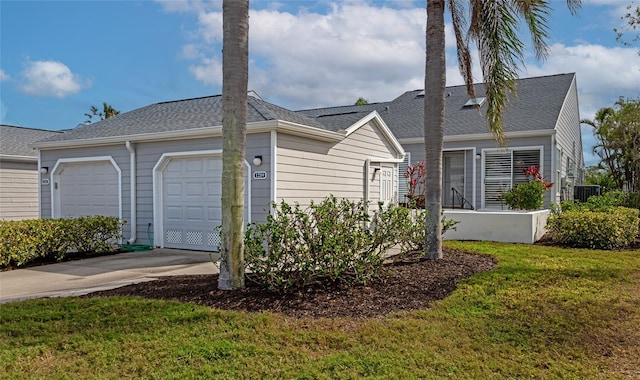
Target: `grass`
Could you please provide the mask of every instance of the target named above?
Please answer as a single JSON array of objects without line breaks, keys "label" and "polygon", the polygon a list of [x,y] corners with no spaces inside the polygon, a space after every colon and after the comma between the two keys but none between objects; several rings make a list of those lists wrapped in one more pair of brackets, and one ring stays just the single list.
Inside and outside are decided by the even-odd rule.
[{"label": "grass", "polygon": [[129,298],[87,299],[71,298],[26,301],[0,305],[0,378],[113,378],[134,377],[157,378],[292,378],[304,379],[357,378],[540,378],[549,379],[638,378],[640,357],[640,251],[593,251],[550,247],[477,242],[448,242],[447,246],[494,255],[500,266],[494,271],[477,275],[463,282],[450,297],[433,305],[431,309],[366,320],[336,319],[294,319],[267,313],[250,314],[217,310],[190,304]]}]

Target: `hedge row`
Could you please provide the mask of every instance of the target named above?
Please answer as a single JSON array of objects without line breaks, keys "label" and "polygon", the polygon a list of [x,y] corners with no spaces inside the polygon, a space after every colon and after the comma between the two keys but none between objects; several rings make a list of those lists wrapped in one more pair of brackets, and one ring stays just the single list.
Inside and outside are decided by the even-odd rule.
[{"label": "hedge row", "polygon": [[639,233],[639,210],[622,207],[604,207],[595,204],[587,205],[566,204],[562,206],[562,210],[555,210],[549,218],[546,227],[553,232],[555,242],[575,247],[583,247],[595,249],[613,249],[626,247],[634,243]]},{"label": "hedge row", "polygon": [[92,216],[69,219],[39,219],[16,221],[0,221],[0,267],[15,266],[21,266],[40,258],[62,260],[71,253],[77,254],[113,252],[118,247],[113,243],[121,238],[122,223],[117,217]]}]

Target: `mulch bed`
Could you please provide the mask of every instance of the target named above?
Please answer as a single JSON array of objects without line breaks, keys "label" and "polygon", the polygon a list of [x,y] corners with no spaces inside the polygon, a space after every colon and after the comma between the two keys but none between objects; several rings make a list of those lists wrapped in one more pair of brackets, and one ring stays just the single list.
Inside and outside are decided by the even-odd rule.
[{"label": "mulch bed", "polygon": [[176,300],[182,302],[191,302],[220,309],[253,312],[267,311],[294,317],[329,318],[337,317],[366,318],[379,317],[396,312],[428,308],[433,301],[443,299],[453,291],[461,280],[477,273],[494,269],[496,265],[495,259],[489,256],[448,249],[444,249],[444,259],[436,260],[423,260],[418,258],[404,262],[388,263],[384,269],[384,275],[364,287],[312,287],[304,290],[286,294],[278,294],[269,292],[247,280],[245,289],[230,291],[222,291],[217,289],[218,274],[163,277],[157,280],[127,286],[111,290],[92,293],[83,297],[136,296],[154,299]]}]

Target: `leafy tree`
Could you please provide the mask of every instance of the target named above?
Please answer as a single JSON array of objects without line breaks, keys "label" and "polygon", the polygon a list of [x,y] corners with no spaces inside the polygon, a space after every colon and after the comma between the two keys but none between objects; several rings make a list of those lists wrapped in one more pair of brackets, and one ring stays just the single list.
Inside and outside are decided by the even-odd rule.
[{"label": "leafy tree", "polygon": [[616,183],[613,178],[611,172],[599,165],[595,165],[586,168],[585,175],[585,183],[589,185],[599,185],[603,193],[613,190],[618,188]]},{"label": "leafy tree", "polygon": [[640,191],[640,99],[628,99],[620,98],[613,106],[600,109],[596,114],[594,120],[582,120],[582,123],[594,126],[594,134],[597,140],[594,151],[601,160],[600,166],[606,170],[615,184],[615,188]]},{"label": "leafy tree", "polygon": [[98,120],[104,120],[120,114],[120,111],[117,110],[110,105],[103,101],[103,107],[101,112],[96,106],[92,105],[90,107],[90,113],[83,114],[87,117],[87,120],[83,123],[88,124],[92,124],[94,116]]},{"label": "leafy tree", "polygon": [[368,100],[362,97],[359,97],[355,103],[355,105],[365,105],[369,103]]},{"label": "leafy tree", "polygon": [[[619,28],[614,28],[614,32],[616,33],[616,40],[626,46],[630,46],[636,42],[640,42],[640,32],[634,32],[640,28],[640,6],[636,6],[634,10],[633,4],[627,5],[627,12],[620,18],[626,23],[623,27]],[[630,42],[623,39],[623,37],[627,32],[635,33]],[[637,53],[640,55],[640,48]]]},{"label": "leafy tree", "polygon": [[243,226],[245,182],[244,165],[246,142],[247,108],[248,56],[249,0],[223,0],[223,135],[222,212],[222,253],[218,289],[230,290],[244,287],[244,235]]},{"label": "leafy tree", "polygon": [[[536,58],[541,59],[546,57],[549,49],[546,41],[548,37],[546,17],[551,7],[546,0],[469,0],[466,8],[462,0],[427,0],[426,57],[425,87],[424,130],[426,171],[432,180],[427,182],[426,195],[426,223],[425,256],[430,259],[442,258],[442,245],[440,215],[442,208],[442,160],[444,124],[446,74],[445,49],[445,29],[444,16],[446,2],[450,11],[457,48],[459,69],[464,79],[470,98],[476,98],[471,69],[470,42],[475,42],[478,47],[487,101],[486,115],[488,126],[498,141],[503,142],[502,117],[507,98],[508,92],[515,93],[515,81],[518,76],[518,67],[524,60],[524,44],[517,36],[522,20],[529,30]],[[567,4],[573,13],[580,7],[581,0],[567,0]],[[469,10],[469,18],[465,14],[465,10]]]}]

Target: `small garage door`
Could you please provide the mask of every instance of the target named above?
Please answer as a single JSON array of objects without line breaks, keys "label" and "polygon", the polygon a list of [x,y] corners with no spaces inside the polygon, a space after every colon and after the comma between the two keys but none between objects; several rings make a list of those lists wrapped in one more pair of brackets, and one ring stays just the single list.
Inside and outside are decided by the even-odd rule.
[{"label": "small garage door", "polygon": [[75,217],[93,215],[99,215],[120,217],[119,178],[118,172],[110,161],[101,161],[97,162],[65,163],[57,170],[55,182],[59,196],[59,207],[55,217]]},{"label": "small garage door", "polygon": [[222,159],[217,157],[172,158],[163,171],[162,177],[164,246],[170,248],[217,251],[220,243],[220,236],[214,229],[221,224],[222,217],[221,204],[221,187]]}]

